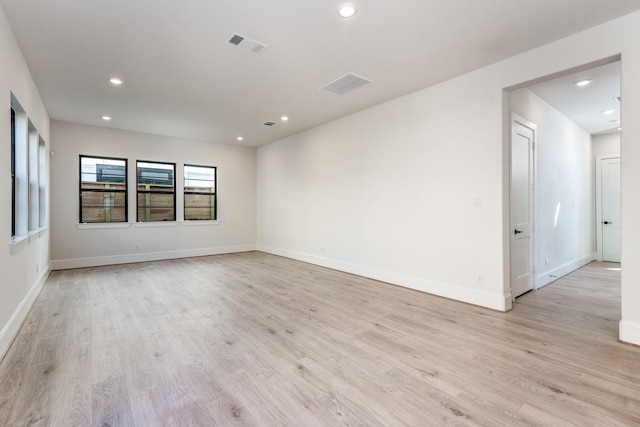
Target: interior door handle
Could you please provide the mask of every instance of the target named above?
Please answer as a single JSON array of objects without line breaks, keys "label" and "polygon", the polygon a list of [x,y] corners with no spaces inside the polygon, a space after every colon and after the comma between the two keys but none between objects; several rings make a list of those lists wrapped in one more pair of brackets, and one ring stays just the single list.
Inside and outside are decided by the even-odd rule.
[{"label": "interior door handle", "polygon": [[609,221],[605,221],[603,222],[606,226],[607,224],[611,224],[613,223]]},{"label": "interior door handle", "polygon": [[522,233],[523,233],[523,231],[515,229],[514,231],[514,235],[515,233],[516,235]]}]

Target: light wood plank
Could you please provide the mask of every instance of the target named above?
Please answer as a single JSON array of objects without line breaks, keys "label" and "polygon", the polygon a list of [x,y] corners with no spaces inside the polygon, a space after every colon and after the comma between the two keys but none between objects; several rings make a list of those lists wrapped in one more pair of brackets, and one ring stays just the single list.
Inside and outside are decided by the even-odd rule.
[{"label": "light wood plank", "polygon": [[247,253],[53,272],[0,367],[0,425],[252,426],[433,425],[600,425],[617,426],[640,425],[640,349],[617,342],[620,301],[619,271],[616,264],[594,263],[542,289],[519,298],[512,313],[500,313],[275,256],[254,252]]}]

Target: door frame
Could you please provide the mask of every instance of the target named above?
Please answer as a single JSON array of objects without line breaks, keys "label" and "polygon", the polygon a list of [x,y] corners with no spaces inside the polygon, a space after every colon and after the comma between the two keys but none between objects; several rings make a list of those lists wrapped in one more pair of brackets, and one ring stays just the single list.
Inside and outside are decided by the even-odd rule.
[{"label": "door frame", "polygon": [[513,126],[515,122],[532,130],[533,134],[533,139],[530,148],[530,157],[531,161],[530,170],[529,183],[531,187],[531,191],[529,197],[529,210],[531,234],[530,245],[530,254],[532,285],[532,291],[537,290],[536,264],[537,260],[536,251],[536,218],[535,214],[536,210],[537,170],[537,142],[538,126],[534,123],[511,111],[509,126],[509,213],[508,221],[509,225],[509,277],[509,289],[512,300],[514,303],[516,298],[514,295],[511,280],[512,243],[512,223],[511,208],[512,174],[512,160]]},{"label": "door frame", "polygon": [[596,261],[603,261],[603,238],[602,227],[603,223],[602,212],[602,161],[606,159],[621,159],[621,154],[610,154],[608,155],[602,155],[596,156],[595,161],[596,189],[595,187],[596,219]]}]

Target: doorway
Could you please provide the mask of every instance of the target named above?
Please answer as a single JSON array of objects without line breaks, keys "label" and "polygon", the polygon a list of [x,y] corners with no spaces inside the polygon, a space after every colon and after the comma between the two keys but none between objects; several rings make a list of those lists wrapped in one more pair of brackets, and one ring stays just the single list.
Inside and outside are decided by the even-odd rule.
[{"label": "doorway", "polygon": [[[613,220],[598,220],[596,212],[597,201],[595,156],[613,151],[602,151],[613,144],[601,144],[598,152],[594,147],[594,135],[617,133],[619,142],[620,72],[620,58],[616,57],[560,73],[547,81],[539,80],[509,89],[510,132],[509,149],[511,186],[509,193],[509,258],[511,296],[515,299],[522,292],[542,287],[598,258],[596,243],[602,241],[602,236],[597,236],[597,228],[609,227],[604,233],[609,236],[609,241],[615,241],[616,226],[610,227]],[[528,192],[532,195],[530,221],[529,244],[519,240],[520,232],[517,207],[521,202],[515,194],[519,190],[512,175],[518,148],[512,145],[517,138],[526,139],[521,128],[519,134],[513,118],[514,113],[536,124],[533,128],[534,149],[530,152],[533,166],[531,186],[522,197],[528,199]],[[531,255],[520,256],[523,247],[531,248]],[[615,174],[616,164],[608,164],[611,174]],[[524,268],[529,261],[532,268]],[[527,283],[530,276],[532,283]]]}]

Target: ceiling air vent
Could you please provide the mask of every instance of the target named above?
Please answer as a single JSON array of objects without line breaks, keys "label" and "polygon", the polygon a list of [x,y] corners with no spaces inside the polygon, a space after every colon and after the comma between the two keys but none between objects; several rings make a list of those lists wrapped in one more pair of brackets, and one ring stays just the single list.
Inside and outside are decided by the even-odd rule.
[{"label": "ceiling air vent", "polygon": [[241,35],[235,32],[227,41],[227,43],[235,46],[247,52],[251,53],[255,55],[259,55],[265,51],[269,47],[265,44]]},{"label": "ceiling air vent", "polygon": [[329,83],[321,88],[322,90],[336,94],[341,95],[345,94],[354,90],[371,82],[371,80],[358,76],[352,73],[349,73]]},{"label": "ceiling air vent", "polygon": [[275,125],[276,123],[274,122],[268,121],[264,123],[265,126],[269,126],[270,127]]}]

